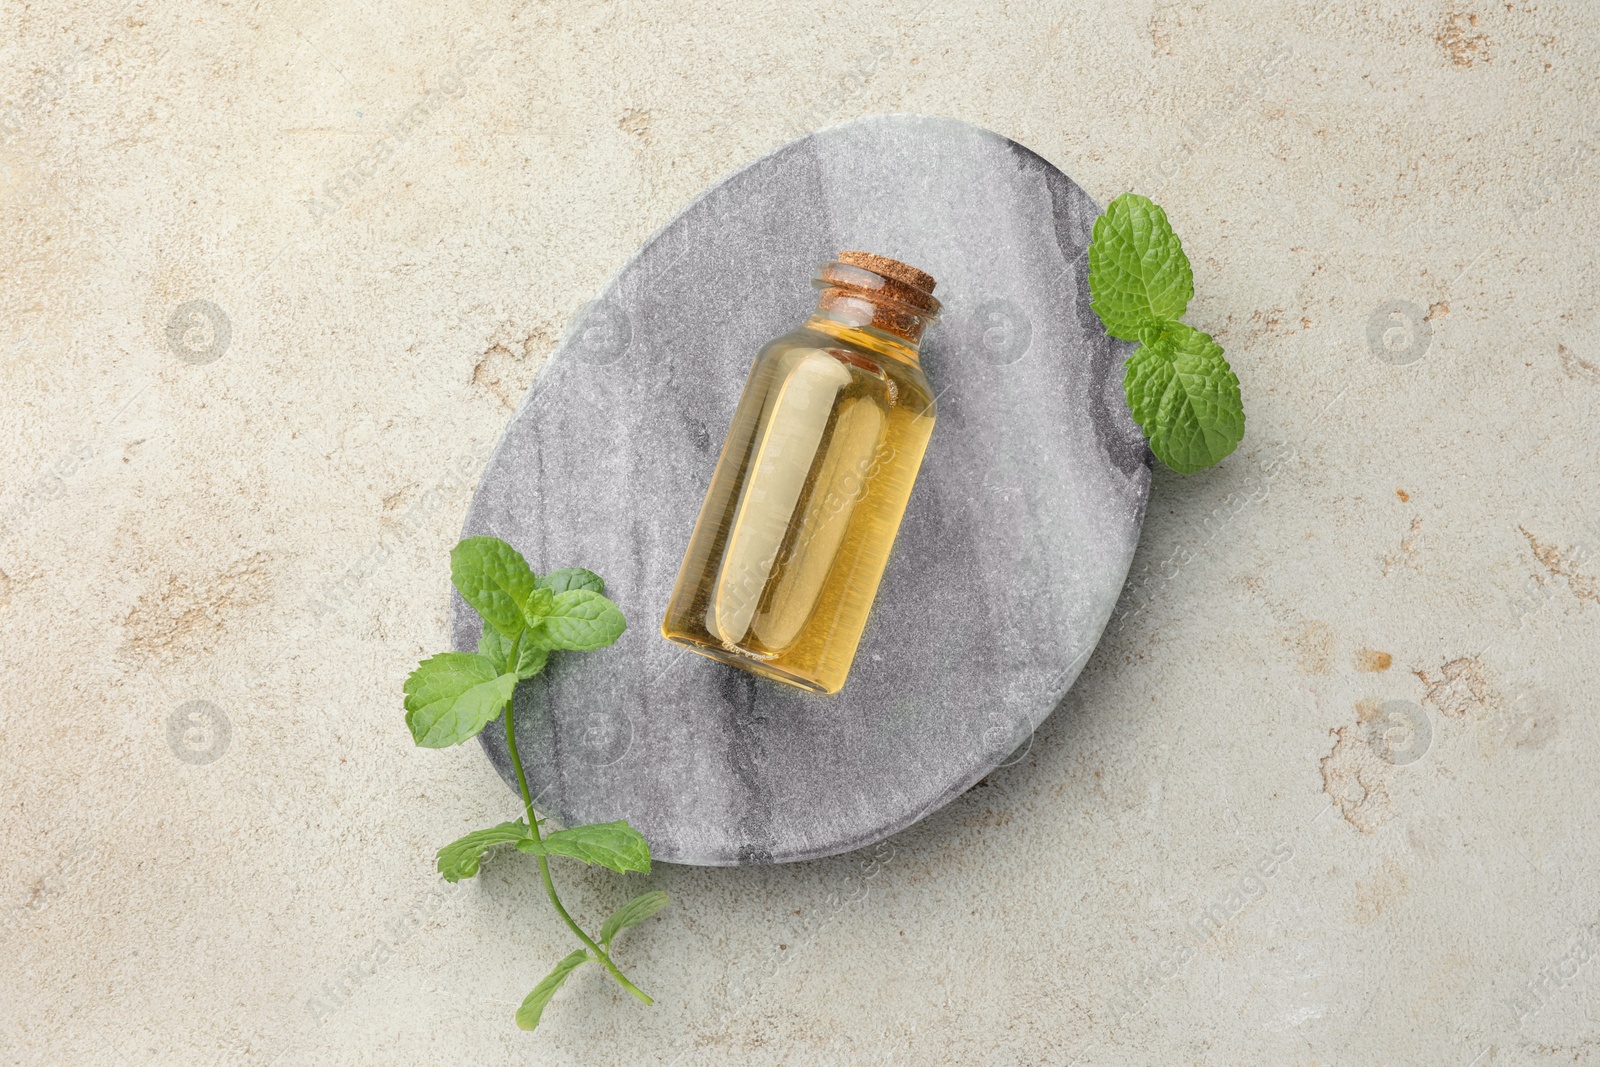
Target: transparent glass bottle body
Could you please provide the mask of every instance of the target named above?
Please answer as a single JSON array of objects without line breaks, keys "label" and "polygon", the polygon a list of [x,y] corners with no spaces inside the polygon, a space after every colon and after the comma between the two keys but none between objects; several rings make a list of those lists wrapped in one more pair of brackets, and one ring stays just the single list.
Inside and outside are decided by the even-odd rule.
[{"label": "transparent glass bottle body", "polygon": [[921,325],[907,338],[874,328],[873,304],[864,298],[829,301],[801,326],[767,344],[758,355],[742,394],[661,626],[665,638],[736,667],[815,692],[836,693],[844,686],[935,422],[935,401],[917,357]]}]

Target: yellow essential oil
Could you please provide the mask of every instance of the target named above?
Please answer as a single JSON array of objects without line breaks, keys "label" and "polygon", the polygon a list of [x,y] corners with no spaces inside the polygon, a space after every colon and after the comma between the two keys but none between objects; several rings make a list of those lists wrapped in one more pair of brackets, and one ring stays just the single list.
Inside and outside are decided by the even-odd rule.
[{"label": "yellow essential oil", "polygon": [[917,356],[922,333],[938,312],[932,277],[898,261],[866,253],[845,252],[817,273],[818,310],[798,328],[770,342],[758,354],[737,408],[661,625],[664,637],[712,658],[772,679],[823,694],[843,688],[933,428],[936,404]]}]

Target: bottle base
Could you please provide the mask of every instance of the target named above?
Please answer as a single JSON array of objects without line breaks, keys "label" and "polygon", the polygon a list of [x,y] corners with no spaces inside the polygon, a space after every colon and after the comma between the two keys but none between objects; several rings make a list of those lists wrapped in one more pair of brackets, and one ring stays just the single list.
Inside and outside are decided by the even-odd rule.
[{"label": "bottle base", "polygon": [[830,695],[839,691],[842,686],[830,689],[812,679],[786,671],[767,662],[737,654],[720,645],[715,645],[681,635],[662,632],[664,637],[669,641],[706,657],[764,678],[817,694]]}]

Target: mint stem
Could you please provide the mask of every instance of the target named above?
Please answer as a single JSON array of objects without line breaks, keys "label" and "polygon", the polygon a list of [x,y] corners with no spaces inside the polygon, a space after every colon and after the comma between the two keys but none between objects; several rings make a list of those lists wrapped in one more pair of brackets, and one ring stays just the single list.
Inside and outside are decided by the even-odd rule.
[{"label": "mint stem", "polygon": [[[606,952],[589,937],[570,916],[559,898],[551,876],[547,856],[540,855],[536,857],[544,887],[551,903],[564,922],[582,943],[593,953],[620,985],[645,1004],[653,1004],[653,999],[633,984],[617,967]],[[532,805],[531,795],[516,743],[513,712],[514,696],[505,703],[503,714],[507,746],[524,804],[527,821],[535,840],[543,840]],[[507,661],[514,671],[518,662],[521,641],[526,631],[525,626],[512,641]]]}]

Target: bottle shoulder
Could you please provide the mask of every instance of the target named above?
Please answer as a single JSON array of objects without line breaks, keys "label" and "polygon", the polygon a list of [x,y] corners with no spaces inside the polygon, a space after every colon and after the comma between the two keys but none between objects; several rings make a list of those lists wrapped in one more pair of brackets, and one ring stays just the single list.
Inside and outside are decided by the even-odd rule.
[{"label": "bottle shoulder", "polygon": [[905,358],[864,345],[852,343],[850,338],[802,325],[768,342],[757,356],[753,370],[782,375],[810,354],[820,351],[864,374],[880,378],[891,385],[889,391],[903,402],[918,407],[931,418],[935,413],[932,388],[920,364],[914,357]]}]

